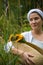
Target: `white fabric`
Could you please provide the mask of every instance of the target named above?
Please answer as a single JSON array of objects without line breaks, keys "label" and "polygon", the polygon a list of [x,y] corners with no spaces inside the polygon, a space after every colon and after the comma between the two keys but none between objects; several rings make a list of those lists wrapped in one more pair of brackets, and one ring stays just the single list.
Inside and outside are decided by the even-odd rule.
[{"label": "white fabric", "polygon": [[36,45],[42,49],[43,49],[43,41],[40,41],[36,39],[33,37],[32,39],[32,43]]},{"label": "white fabric", "polygon": [[30,21],[30,14],[33,12],[37,12],[43,19],[43,11],[42,11],[39,9],[32,9],[28,12],[27,17],[28,21]]},{"label": "white fabric", "polygon": [[38,41],[34,39],[33,38],[31,31],[28,32],[21,33],[21,35],[23,35],[25,40],[28,42],[32,42],[30,43],[34,44],[43,49],[43,42],[40,42],[38,39]]},{"label": "white fabric", "polygon": [[24,32],[20,34],[23,35],[25,40],[28,42],[31,42],[32,38],[32,34],[30,30],[29,32]]},{"label": "white fabric", "polygon": [[8,53],[12,47],[13,49],[14,47],[12,43],[12,41],[8,42],[4,47],[5,52],[7,52]]}]

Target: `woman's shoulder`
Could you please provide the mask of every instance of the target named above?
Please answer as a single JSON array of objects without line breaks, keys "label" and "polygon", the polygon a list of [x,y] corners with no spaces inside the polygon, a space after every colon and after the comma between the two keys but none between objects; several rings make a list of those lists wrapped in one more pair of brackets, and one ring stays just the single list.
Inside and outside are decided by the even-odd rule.
[{"label": "woman's shoulder", "polygon": [[28,32],[24,32],[20,34],[23,35],[23,36],[27,42],[31,42],[32,36],[32,35],[31,31],[26,31]]}]

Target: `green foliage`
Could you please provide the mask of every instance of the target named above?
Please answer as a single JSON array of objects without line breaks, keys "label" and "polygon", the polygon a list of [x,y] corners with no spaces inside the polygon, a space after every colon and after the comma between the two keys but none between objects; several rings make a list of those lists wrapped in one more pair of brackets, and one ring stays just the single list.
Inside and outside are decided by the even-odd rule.
[{"label": "green foliage", "polygon": [[[9,19],[7,19],[7,17],[4,15],[1,16],[1,18],[0,18],[0,29],[1,29],[1,34],[0,35],[2,34],[4,38],[7,42],[8,39],[10,34],[17,34],[17,33],[21,33],[22,31],[27,31],[27,30],[30,30],[29,23],[26,21],[26,19],[25,20],[23,18],[22,21],[16,19],[14,13],[12,12],[9,14]],[[23,22],[22,22],[23,21]]]},{"label": "green foliage", "polygon": [[19,55],[13,55],[11,52],[7,53],[3,50],[4,48],[3,49],[4,45],[5,44],[0,43],[0,65],[22,65],[20,59]]},{"label": "green foliage", "polygon": [[[4,51],[4,46],[8,40],[8,39],[11,34],[14,34],[14,35],[18,33],[24,32],[24,31],[29,31],[31,28],[28,21],[27,21],[27,13],[31,8],[36,8],[38,7],[43,9],[43,1],[42,0],[38,0],[36,1],[36,0],[34,0],[32,1],[32,0],[25,0],[25,1],[24,0],[8,0],[8,5],[9,5],[8,12],[7,15],[5,15],[6,12],[5,12],[5,9],[6,7],[5,6],[6,3],[4,3],[4,0],[0,0],[0,36],[2,36],[0,37],[0,65],[22,65],[22,63],[20,61],[21,61],[20,57],[18,55],[15,56],[15,55],[12,54],[10,51],[9,53],[5,53],[5,51]],[[20,62],[20,64],[18,62]],[[5,0],[5,1],[7,1]],[[37,5],[37,4],[39,4]],[[3,37],[1,38],[1,37]],[[3,39],[2,38],[3,38]],[[23,40],[24,41],[24,40]]]},{"label": "green foliage", "polygon": [[3,3],[3,0],[0,0],[0,17],[3,13],[4,9]]},{"label": "green foliage", "polygon": [[[4,1],[2,0],[0,0],[0,37],[1,35],[4,40],[3,42],[3,40],[1,41],[0,42],[0,65],[23,65],[21,64],[22,63],[18,64],[18,60],[20,63],[20,59],[18,55],[16,55],[16,56],[9,52],[10,53],[5,53],[4,48],[4,46],[8,40],[8,39],[11,34],[15,34],[14,35],[25,31],[29,31],[31,28],[28,21],[27,20],[27,13],[31,8],[35,8],[40,7],[38,8],[42,7],[43,8],[42,6],[43,2],[41,5],[42,0],[36,0],[38,1],[34,0],[33,1],[31,0],[24,0],[26,1],[20,0],[8,0],[9,8],[8,9],[8,13],[9,14],[5,15],[5,8],[7,7],[4,7]],[[37,6],[37,4],[38,4],[38,5]],[[0,40],[1,40],[1,39],[0,38]],[[3,45],[3,43],[4,43],[4,44]]]},{"label": "green foliage", "polygon": [[[6,53],[5,54],[4,47],[4,46],[8,40],[10,34],[14,34],[21,33],[23,31],[27,31],[28,30],[27,27],[28,29],[27,20],[25,20],[24,21],[26,14],[22,20],[23,21],[22,24],[18,24],[21,23],[20,20],[16,19],[14,14],[12,10],[10,14],[9,12],[9,18],[6,17],[8,16],[2,15],[0,18],[0,36],[3,36],[1,37],[5,40],[1,42],[0,40],[0,65],[18,65],[22,65],[21,60],[17,54],[16,56],[11,53],[12,52]],[[20,25],[21,25],[21,26],[20,27]],[[3,42],[3,43],[2,44],[2,42]],[[20,61],[20,64],[19,63]]]}]

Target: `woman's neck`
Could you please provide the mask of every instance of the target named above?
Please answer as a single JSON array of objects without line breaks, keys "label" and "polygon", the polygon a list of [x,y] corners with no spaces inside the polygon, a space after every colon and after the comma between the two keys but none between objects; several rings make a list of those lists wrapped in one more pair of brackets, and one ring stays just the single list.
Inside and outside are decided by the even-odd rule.
[{"label": "woman's neck", "polygon": [[32,30],[32,33],[38,35],[42,34],[43,31],[41,29],[39,30]]}]

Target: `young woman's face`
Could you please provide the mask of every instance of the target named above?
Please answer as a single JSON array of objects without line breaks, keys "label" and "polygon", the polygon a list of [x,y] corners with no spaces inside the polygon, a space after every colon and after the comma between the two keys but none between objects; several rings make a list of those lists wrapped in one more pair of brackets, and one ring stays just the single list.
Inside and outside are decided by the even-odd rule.
[{"label": "young woman's face", "polygon": [[31,13],[30,16],[30,22],[29,22],[32,29],[34,30],[42,27],[42,20],[40,16],[36,13]]}]

